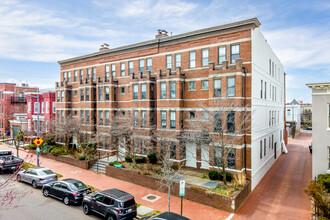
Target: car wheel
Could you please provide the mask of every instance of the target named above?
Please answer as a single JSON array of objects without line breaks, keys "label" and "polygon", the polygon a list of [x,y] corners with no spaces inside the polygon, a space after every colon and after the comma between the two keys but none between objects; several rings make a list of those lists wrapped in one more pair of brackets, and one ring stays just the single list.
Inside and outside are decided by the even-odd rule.
[{"label": "car wheel", "polygon": [[67,196],[63,198],[63,201],[65,205],[69,205],[70,202],[68,197]]},{"label": "car wheel", "polygon": [[46,189],[43,190],[43,195],[46,197],[50,196],[49,195],[49,191]]},{"label": "car wheel", "polygon": [[109,216],[108,214],[107,220],[116,220],[116,216],[115,218],[114,216],[110,214]]},{"label": "car wheel", "polygon": [[21,176],[19,175],[17,175],[17,181],[20,182],[21,182]]},{"label": "car wheel", "polygon": [[83,204],[83,210],[84,214],[88,215],[90,213],[88,204],[84,203],[86,204]]},{"label": "car wheel", "polygon": [[33,180],[32,182],[32,186],[33,188],[37,188],[37,184],[36,181]]}]

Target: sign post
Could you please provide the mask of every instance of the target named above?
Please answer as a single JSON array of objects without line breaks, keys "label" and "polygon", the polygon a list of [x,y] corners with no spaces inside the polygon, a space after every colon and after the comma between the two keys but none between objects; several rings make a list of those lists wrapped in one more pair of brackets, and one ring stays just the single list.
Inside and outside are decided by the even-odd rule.
[{"label": "sign post", "polygon": [[39,164],[39,154],[40,150],[39,146],[43,143],[43,141],[39,136],[32,142],[37,145],[37,150],[36,148],[37,156],[37,167],[41,166]]},{"label": "sign post", "polygon": [[181,198],[181,214],[182,216],[183,208],[183,197],[185,194],[185,182],[184,180],[180,180],[180,189],[179,194]]}]

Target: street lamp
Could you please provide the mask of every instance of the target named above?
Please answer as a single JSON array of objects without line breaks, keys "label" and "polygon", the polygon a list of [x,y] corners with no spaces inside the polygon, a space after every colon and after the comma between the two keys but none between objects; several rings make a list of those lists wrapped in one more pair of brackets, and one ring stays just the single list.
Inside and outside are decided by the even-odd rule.
[{"label": "street lamp", "polygon": [[[24,93],[25,96],[33,98],[37,98],[38,111],[37,112],[37,136],[38,138],[40,133],[39,130],[39,115],[40,109],[39,96],[35,96],[26,94]],[[38,145],[37,148],[37,167],[40,167],[39,160],[39,153],[40,149]],[[3,94],[19,94],[16,92],[8,91],[4,91]]]}]

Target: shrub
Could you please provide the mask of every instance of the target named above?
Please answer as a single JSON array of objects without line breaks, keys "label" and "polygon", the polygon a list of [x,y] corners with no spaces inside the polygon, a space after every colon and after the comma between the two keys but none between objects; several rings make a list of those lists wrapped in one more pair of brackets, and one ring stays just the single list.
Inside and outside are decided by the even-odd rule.
[{"label": "shrub", "polygon": [[150,163],[155,164],[157,163],[157,156],[155,152],[152,152],[147,155]]},{"label": "shrub", "polygon": [[145,161],[145,157],[139,156],[141,157],[135,157],[136,164],[137,163],[144,163]]},{"label": "shrub", "polygon": [[[232,182],[231,181],[233,177],[233,175],[231,173],[227,172],[226,173],[226,179],[228,182]],[[223,172],[222,170],[219,174],[218,172],[218,178],[216,179],[223,181]]]},{"label": "shrub", "polygon": [[79,158],[77,159],[81,160],[85,160],[85,156],[79,156]]},{"label": "shrub", "polygon": [[113,161],[115,162],[109,162],[110,167],[111,166],[117,165],[121,164],[117,161]]},{"label": "shrub", "polygon": [[174,163],[173,165],[172,163],[171,169],[176,170],[180,169],[179,168],[178,164]]},{"label": "shrub", "polygon": [[62,145],[61,147],[55,147],[51,149],[50,153],[54,155],[55,156],[60,155],[64,153],[64,149]]},{"label": "shrub", "polygon": [[318,176],[318,182],[324,185],[327,191],[330,192],[330,174],[321,174],[319,175]]},{"label": "shrub", "polygon": [[218,178],[219,172],[212,170],[210,170],[208,174],[209,178],[212,180],[217,180]]},{"label": "shrub", "polygon": [[38,147],[34,144],[29,144],[31,145],[23,146],[26,148],[31,149],[35,149]]},{"label": "shrub", "polygon": [[51,146],[46,143],[45,143],[41,149],[41,153],[45,154],[50,152],[50,151],[52,147],[53,146]]},{"label": "shrub", "polygon": [[133,162],[132,161],[132,158],[129,156],[125,156],[125,161],[129,163]]},{"label": "shrub", "polygon": [[304,190],[308,196],[312,198],[313,199],[315,208],[317,208],[319,212],[319,219],[324,219],[321,217],[325,217],[325,219],[330,219],[329,204],[328,202],[330,198],[329,193],[325,193],[326,189],[324,185],[312,180],[310,185]]}]

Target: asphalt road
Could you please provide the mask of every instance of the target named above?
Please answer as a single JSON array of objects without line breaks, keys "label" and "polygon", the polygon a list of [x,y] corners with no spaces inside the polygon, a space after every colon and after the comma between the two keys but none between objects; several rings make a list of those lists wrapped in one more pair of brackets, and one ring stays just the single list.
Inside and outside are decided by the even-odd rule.
[{"label": "asphalt road", "polygon": [[[81,205],[75,206],[71,205],[67,206],[61,201],[50,197],[45,197],[43,196],[41,188],[33,189],[32,186],[25,183],[20,183],[13,180],[10,184],[3,189],[0,188],[1,191],[12,191],[13,198],[12,200],[13,204],[9,207],[0,207],[0,219],[9,220],[45,220],[43,219],[52,220],[62,220],[85,219],[103,219],[94,214],[86,215],[83,213]],[[8,176],[8,174],[0,174],[0,183],[4,181]]]}]

